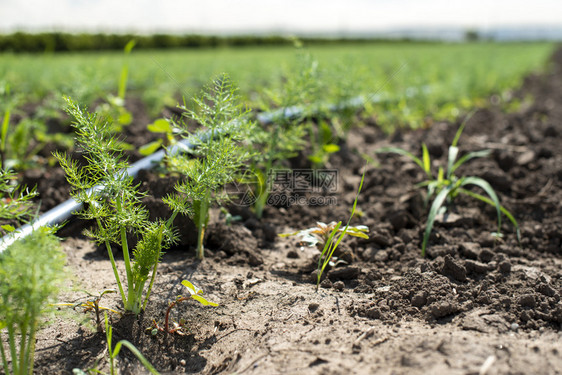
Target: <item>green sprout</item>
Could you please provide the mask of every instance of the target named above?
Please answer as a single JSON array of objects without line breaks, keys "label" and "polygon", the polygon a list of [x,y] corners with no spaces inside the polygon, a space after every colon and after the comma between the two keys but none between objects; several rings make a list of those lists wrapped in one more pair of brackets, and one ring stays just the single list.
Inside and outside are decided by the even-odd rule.
[{"label": "green sprout", "polygon": [[[124,160],[123,153],[108,121],[101,120],[96,114],[90,114],[69,98],[65,98],[68,105],[67,112],[76,119],[73,125],[76,129],[77,144],[82,148],[85,161],[85,166],[63,154],[55,152],[55,156],[66,173],[67,180],[71,186],[71,196],[78,202],[85,204],[86,209],[76,215],[96,222],[96,228],[86,233],[99,244],[105,243],[125,310],[137,314],[146,307],[163,250],[173,242],[174,238],[171,228],[171,221],[150,221],[148,211],[141,203],[142,194],[138,191],[138,185],[133,185],[133,178],[126,173],[128,163]],[[127,294],[123,288],[111,247],[112,242],[121,247],[125,263]],[[138,239],[131,258],[128,235],[132,235]],[[145,286],[150,278],[148,286],[145,294]]]},{"label": "green sprout", "polygon": [[[128,42],[123,49],[125,57],[125,61],[122,66],[118,82],[118,90],[117,97],[111,94],[107,95],[107,103],[103,103],[98,109],[101,114],[111,120],[114,132],[118,132],[122,131],[123,127],[130,124],[133,120],[132,115],[125,107],[125,96],[128,82],[129,64],[128,59],[130,54],[136,43],[134,39]],[[123,147],[129,147],[129,145],[123,144]]]},{"label": "green sprout", "polygon": [[240,104],[236,89],[227,74],[223,74],[216,79],[202,94],[199,98],[194,99],[196,109],[188,109],[185,105],[181,107],[184,111],[183,116],[190,120],[195,121],[202,126],[207,136],[197,133],[190,133],[186,121],[176,124],[182,134],[196,147],[188,153],[169,155],[168,160],[169,168],[185,176],[176,186],[177,193],[164,198],[166,202],[174,211],[171,221],[177,213],[187,214],[194,222],[198,230],[197,248],[196,253],[198,259],[204,259],[204,238],[209,219],[209,210],[213,203],[219,203],[229,199],[226,195],[220,194],[219,188],[235,180],[249,155],[246,147],[242,144],[243,136],[251,124],[246,118],[247,110]]},{"label": "green sprout", "polygon": [[0,108],[3,112],[3,116],[0,128],[0,169],[8,169],[8,148],[10,145],[8,141],[10,124],[12,112],[17,106],[20,101],[20,96],[11,94],[10,84],[6,83],[0,87],[0,97],[2,101]]},{"label": "green sprout", "polygon": [[168,306],[165,317],[165,323],[164,327],[160,327],[155,321],[153,322],[154,328],[151,328],[153,332],[161,331],[170,334],[186,335],[183,321],[177,322],[172,322],[171,327],[170,326],[170,312],[180,302],[192,299],[204,306],[210,306],[217,307],[218,304],[207,300],[203,295],[203,291],[187,280],[183,280],[181,284],[186,287],[189,293],[189,296],[179,296],[172,302]]},{"label": "green sprout", "polygon": [[111,289],[107,289],[96,295],[86,292],[91,298],[85,301],[81,301],[77,303],[57,303],[53,305],[60,307],[71,307],[74,309],[82,309],[84,313],[89,313],[87,312],[93,311],[95,315],[96,321],[96,327],[98,333],[103,331],[101,316],[101,311],[107,311],[111,312],[115,314],[120,314],[120,312],[111,308],[104,306],[100,304],[101,298],[106,294],[112,293],[116,293],[116,291]]},{"label": "green sprout", "polygon": [[[321,251],[323,250],[333,231],[335,230],[341,234],[344,230],[340,225],[337,230],[335,228],[339,225],[334,221],[327,224],[322,222],[317,222],[317,226],[295,232],[279,234],[280,237],[297,236],[301,237],[301,243],[311,247],[316,246]],[[363,225],[358,226],[349,226],[347,229],[347,234],[351,236],[368,239],[368,227]]]},{"label": "green sprout", "polygon": [[[11,172],[0,169],[0,218],[7,220],[16,220],[20,221],[29,219],[32,215],[33,202],[31,201],[37,194],[35,188],[30,190],[23,186],[13,186],[10,182],[15,179],[15,175]],[[7,232],[12,232],[16,229],[11,225],[5,224],[0,226],[4,230]]]},{"label": "green sprout", "polygon": [[160,134],[164,134],[164,139],[160,138],[147,144],[140,147],[139,151],[142,155],[147,156],[152,154],[156,151],[163,146],[167,148],[173,146],[177,143],[175,136],[174,125],[173,127],[172,121],[162,118],[156,120],[152,123],[147,126],[147,130],[150,132]]},{"label": "green sprout", "polygon": [[[418,187],[426,187],[425,205],[427,206],[430,199],[434,196],[429,212],[423,239],[421,256],[425,256],[429,238],[437,215],[446,212],[447,208],[460,193],[479,200],[496,208],[497,214],[497,231],[494,235],[501,238],[501,217],[502,213],[508,218],[516,229],[517,239],[520,240],[520,233],[518,223],[510,212],[501,205],[496,193],[489,183],[481,178],[473,176],[466,176],[458,177],[453,173],[462,165],[471,159],[484,157],[490,154],[489,150],[469,152],[458,158],[459,154],[458,142],[466,123],[470,117],[469,115],[458,129],[452,143],[449,148],[446,172],[441,166],[435,178],[431,170],[431,162],[427,146],[422,143],[422,160],[406,150],[395,147],[384,147],[378,150],[377,153],[393,153],[406,156],[423,169],[428,179],[416,185]],[[480,187],[490,198],[465,188],[470,185]]]},{"label": "green sprout", "polygon": [[112,339],[113,327],[109,324],[108,320],[107,313],[104,313],[105,326],[106,332],[106,337],[108,349],[109,356],[110,372],[111,375],[115,375],[117,373],[115,369],[115,360],[119,354],[122,347],[123,346],[127,347],[139,360],[142,364],[150,373],[154,375],[158,375],[159,373],[152,365],[133,344],[126,340],[121,340],[112,348]]},{"label": "green sprout", "polygon": [[311,140],[312,153],[307,158],[312,162],[314,169],[322,168],[328,161],[330,156],[340,150],[340,146],[335,143],[336,137],[332,128],[327,121],[320,118],[316,127],[309,123],[309,136]]},{"label": "green sprout", "polygon": [[[28,236],[15,242],[0,254],[0,330],[7,330],[7,351],[4,342],[0,343],[0,349],[4,374],[33,374],[35,340],[41,317],[52,310],[54,300],[62,287],[66,274],[64,268],[66,260],[58,239],[48,230],[39,229]],[[15,339],[19,335],[19,340]]]},{"label": "green sprout", "polygon": [[299,53],[297,65],[292,71],[288,73],[284,84],[279,91],[266,91],[267,100],[263,103],[264,110],[272,114],[271,123],[255,128],[249,136],[256,151],[251,162],[251,169],[257,180],[255,195],[254,211],[257,217],[261,219],[270,194],[270,184],[268,178],[274,169],[280,167],[282,163],[288,159],[297,155],[306,145],[305,138],[307,134],[307,124],[302,123],[306,115],[306,111],[295,111],[296,106],[301,106],[314,101],[318,93],[317,81],[318,73],[317,63],[309,54]]},{"label": "green sprout", "polygon": [[341,231],[342,222],[340,221],[333,225],[331,224],[322,230],[322,238],[325,238],[325,242],[318,263],[317,283],[316,290],[318,291],[322,276],[327,266],[330,265],[332,258],[336,250],[343,239],[348,233],[353,236],[368,239],[367,231],[369,230],[365,226],[351,227],[350,223],[357,210],[358,199],[363,185],[365,174],[363,174],[360,183],[351,211],[350,216],[345,227]]}]

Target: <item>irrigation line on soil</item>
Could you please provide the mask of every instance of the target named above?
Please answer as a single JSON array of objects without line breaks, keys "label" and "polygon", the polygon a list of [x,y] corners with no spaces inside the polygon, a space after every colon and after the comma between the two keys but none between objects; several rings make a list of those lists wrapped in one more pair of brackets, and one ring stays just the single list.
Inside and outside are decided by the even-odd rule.
[{"label": "irrigation line on soil", "polygon": [[[79,211],[83,208],[83,204],[73,199],[69,199],[56,207],[46,212],[38,218],[30,223],[22,226],[12,233],[5,236],[0,239],[0,253],[17,240],[27,236],[35,230],[45,226],[52,226],[63,222],[71,217],[74,212]],[[151,169],[164,158],[166,152],[162,149],[132,164],[127,170],[127,176],[136,177],[139,171],[143,169]],[[191,149],[195,146],[186,139],[181,141],[168,150],[172,154]],[[88,190],[88,192],[95,191],[103,188],[103,185],[98,185]]]},{"label": "irrigation line on soil", "polygon": [[[270,112],[265,112],[257,114],[257,119],[260,124],[267,125],[272,123],[279,118],[295,118],[314,114],[320,112],[322,108],[331,112],[339,111],[348,108],[361,108],[366,102],[379,103],[387,100],[380,93],[376,92],[372,94],[363,96],[358,96],[338,104],[309,106],[310,107],[293,106]],[[0,239],[0,254],[9,246],[17,240],[25,237],[30,234],[35,230],[47,226],[53,226],[62,223],[71,217],[74,212],[79,211],[83,208],[83,204],[71,198],[45,213],[30,223],[22,226],[15,231],[1,238]],[[127,170],[127,176],[136,177],[139,171],[143,169],[151,169],[161,161],[166,154],[165,150],[160,150],[132,164]],[[194,145],[186,139],[181,141],[168,150],[172,154],[193,149]],[[103,188],[103,185],[98,185],[89,190],[94,191]],[[205,141],[207,134],[205,133],[201,136],[201,140]]]}]

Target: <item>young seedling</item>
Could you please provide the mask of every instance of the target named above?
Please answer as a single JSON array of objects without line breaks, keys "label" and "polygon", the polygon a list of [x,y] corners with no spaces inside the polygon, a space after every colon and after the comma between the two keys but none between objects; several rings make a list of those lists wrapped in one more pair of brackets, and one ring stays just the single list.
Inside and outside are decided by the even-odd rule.
[{"label": "young seedling", "polygon": [[[138,190],[138,185],[133,185],[133,178],[126,173],[128,164],[124,158],[119,143],[112,131],[111,124],[83,110],[71,99],[65,98],[68,104],[67,112],[76,119],[73,125],[76,129],[78,146],[82,148],[85,161],[85,166],[61,153],[55,153],[56,158],[66,173],[67,180],[71,186],[71,196],[77,201],[85,204],[86,209],[77,215],[96,222],[96,228],[86,233],[98,243],[106,246],[121,297],[126,311],[137,314],[146,307],[163,249],[170,245],[174,240],[171,224],[160,220],[151,223],[147,210],[140,201],[143,196]],[[127,292],[123,288],[111,247],[112,243],[119,245],[122,249],[125,265]],[[138,241],[133,251],[133,260],[130,255],[128,234],[136,236]],[[145,285],[150,280],[145,292]]]},{"label": "young seedling", "polygon": [[87,300],[83,302],[73,303],[58,303],[53,305],[60,307],[66,306],[75,309],[82,309],[84,313],[89,313],[87,312],[93,311],[95,315],[97,332],[102,332],[103,328],[101,316],[102,311],[107,311],[111,312],[115,314],[121,314],[121,313],[111,308],[104,306],[100,304],[101,299],[105,294],[112,293],[116,293],[116,290],[103,290],[99,295],[95,295],[85,292],[93,298]]},{"label": "young seedling", "polygon": [[[341,242],[350,229],[350,223],[357,209],[357,203],[363,185],[365,173],[363,174],[360,183],[351,211],[351,213],[346,225],[342,231],[341,228],[342,222],[340,221],[334,225],[330,225],[331,230],[328,236],[328,226],[323,230],[322,237],[326,239],[321,255],[318,262],[317,282],[316,289],[318,291],[323,273],[327,266],[330,265],[333,255]],[[354,228],[350,234],[351,235],[362,238],[368,238],[367,231],[369,230],[365,227],[362,226],[358,227],[352,227]]]},{"label": "young seedling", "polygon": [[177,194],[168,196],[164,199],[174,211],[172,218],[178,213],[187,214],[194,222],[198,230],[197,248],[196,253],[198,259],[204,259],[204,238],[209,219],[209,210],[213,203],[220,203],[229,197],[220,194],[219,188],[235,180],[241,168],[249,155],[246,149],[242,144],[243,136],[251,124],[246,117],[247,111],[240,104],[236,89],[227,75],[221,75],[202,93],[201,97],[194,99],[196,108],[192,110],[182,105],[184,117],[201,125],[206,133],[205,138],[202,132],[191,134],[185,121],[175,125],[182,131],[182,135],[197,147],[189,153],[169,155],[168,160],[169,168],[187,177],[176,185]]},{"label": "young seedling", "polygon": [[190,295],[188,296],[178,296],[175,301],[171,302],[168,307],[166,312],[165,319],[165,323],[164,327],[160,327],[154,320],[153,324],[154,326],[153,330],[160,331],[171,334],[175,333],[180,335],[184,335],[186,334],[184,325],[182,321],[178,322],[172,322],[173,328],[170,328],[170,311],[179,303],[191,299],[198,301],[201,305],[206,306],[210,306],[217,307],[219,304],[212,302],[208,301],[203,295],[203,291],[187,280],[184,280],[180,283],[187,288]]},{"label": "young seedling", "polygon": [[[430,199],[434,196],[429,212],[423,239],[421,256],[425,256],[428,241],[437,215],[446,212],[447,208],[459,194],[464,194],[479,200],[496,208],[498,225],[495,236],[501,237],[501,217],[502,213],[509,219],[515,228],[518,240],[520,240],[520,233],[518,223],[510,212],[501,205],[496,193],[489,183],[481,178],[473,176],[466,176],[458,177],[453,173],[462,165],[471,159],[484,157],[489,155],[489,150],[470,152],[457,159],[459,152],[457,145],[463,130],[470,116],[461,124],[449,148],[446,172],[441,166],[435,178],[431,170],[431,162],[427,146],[422,143],[422,160],[407,151],[396,147],[386,147],[379,149],[376,153],[393,153],[405,156],[421,167],[427,176],[427,180],[415,185],[419,187],[426,187],[425,205],[427,206]],[[465,188],[470,185],[480,187],[490,198]]]},{"label": "young seedling", "polygon": [[139,360],[142,364],[150,373],[154,375],[158,375],[159,373],[152,365],[133,344],[126,340],[120,340],[113,348],[112,343],[112,327],[108,321],[107,313],[104,313],[105,326],[106,332],[106,337],[108,349],[109,356],[110,372],[111,375],[115,375],[117,373],[115,367],[115,360],[119,354],[122,347],[123,346],[127,347]]},{"label": "young seedling", "polygon": [[0,254],[0,330],[7,330],[7,351],[4,342],[0,343],[0,350],[4,374],[25,375],[33,373],[35,340],[36,333],[40,323],[41,317],[52,310],[52,304],[63,284],[66,274],[64,266],[66,261],[58,240],[50,231],[41,229],[34,232],[29,236],[15,242]]},{"label": "young seedling", "polygon": [[163,146],[167,149],[167,148],[177,144],[175,135],[174,128],[172,121],[162,118],[156,120],[152,123],[147,126],[147,130],[150,132],[160,134],[164,134],[164,139],[158,139],[143,146],[139,147],[139,152],[143,155],[147,156],[150,155]]},{"label": "young seedling", "polygon": [[[118,91],[117,96],[110,94],[107,97],[107,103],[102,104],[97,110],[105,117],[111,119],[112,126],[115,133],[121,132],[124,126],[129,125],[132,121],[132,115],[125,107],[125,96],[127,87],[129,68],[129,56],[136,43],[136,40],[130,40],[123,49],[125,61],[122,66],[118,83]],[[130,146],[122,143],[122,147],[128,147]]]},{"label": "young seedling", "polygon": [[[15,179],[15,175],[11,172],[0,169],[0,219],[23,221],[29,219],[32,215],[33,202],[30,200],[37,195],[35,188],[29,190],[24,186],[15,186],[10,183]],[[1,225],[1,227],[4,231],[11,232],[15,230],[14,226],[7,224]]]},{"label": "young seedling", "polygon": [[320,118],[316,127],[311,122],[309,125],[309,137],[311,140],[312,153],[307,157],[312,163],[314,169],[322,168],[328,161],[330,156],[340,150],[340,146],[334,143],[337,139],[337,138],[333,130],[326,120]]},{"label": "young seedling", "polygon": [[[301,243],[311,247],[316,246],[321,251],[323,250],[331,235],[338,224],[334,221],[327,224],[322,222],[317,222],[317,226],[295,232],[279,234],[280,237],[297,236],[301,237]],[[351,236],[368,239],[368,227],[363,225],[358,226],[349,226],[347,229],[347,234]],[[341,227],[337,229],[337,233],[342,233],[345,229]]]},{"label": "young seedling", "polygon": [[272,113],[270,124],[255,128],[249,136],[255,146],[255,152],[251,162],[251,170],[256,177],[255,186],[256,184],[254,211],[257,217],[261,218],[270,196],[270,183],[268,179],[274,169],[279,168],[284,161],[297,155],[306,145],[305,139],[308,130],[306,125],[303,121],[306,116],[306,111],[295,111],[296,105],[301,106],[313,102],[318,93],[317,86],[317,62],[308,55],[301,52],[298,56],[298,64],[293,71],[289,73],[283,87],[278,92],[270,91],[266,92],[268,98],[263,105],[265,111]]}]

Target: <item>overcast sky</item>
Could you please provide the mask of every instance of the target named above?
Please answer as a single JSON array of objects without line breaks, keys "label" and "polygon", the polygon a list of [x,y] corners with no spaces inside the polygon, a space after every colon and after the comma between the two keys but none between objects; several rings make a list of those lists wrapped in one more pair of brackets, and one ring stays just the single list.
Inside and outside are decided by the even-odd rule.
[{"label": "overcast sky", "polygon": [[109,31],[152,32],[156,31],[207,32],[279,31],[286,32],[354,32],[423,27],[456,27],[486,29],[499,26],[542,25],[562,25],[562,0],[479,0],[468,1],[452,0],[347,0],[343,1],[327,0],[213,0],[209,1],[173,0],[0,0],[0,31],[29,30]]}]

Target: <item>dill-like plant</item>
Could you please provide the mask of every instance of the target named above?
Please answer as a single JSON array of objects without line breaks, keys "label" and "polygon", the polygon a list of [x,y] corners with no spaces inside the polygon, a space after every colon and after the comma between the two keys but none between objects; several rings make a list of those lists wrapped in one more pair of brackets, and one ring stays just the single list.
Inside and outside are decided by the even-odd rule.
[{"label": "dill-like plant", "polygon": [[[0,219],[9,220],[14,219],[20,221],[30,219],[33,206],[31,199],[37,195],[36,189],[34,188],[30,190],[23,186],[16,186],[10,183],[15,177],[14,173],[0,169]],[[7,224],[0,227],[9,232],[13,231],[15,228]]]},{"label": "dill-like plant", "polygon": [[270,194],[270,184],[268,180],[275,168],[280,168],[282,163],[288,159],[297,155],[306,145],[306,140],[309,130],[303,121],[310,109],[304,107],[317,100],[318,92],[318,63],[309,55],[300,50],[297,59],[297,65],[288,73],[283,85],[280,90],[275,91],[271,90],[265,93],[267,98],[263,104],[264,110],[272,115],[270,124],[255,128],[250,136],[255,149],[259,150],[252,158],[251,166],[253,173],[257,178],[255,197],[254,210],[257,217],[261,219]]},{"label": "dill-like plant", "polygon": [[[243,143],[244,136],[252,124],[247,118],[248,111],[241,103],[235,87],[227,74],[223,74],[215,79],[199,96],[193,99],[194,105],[193,110],[185,104],[179,107],[184,111],[182,121],[173,125],[179,129],[182,136],[188,139],[195,147],[190,151],[182,154],[168,155],[168,167],[186,177],[175,186],[177,193],[166,197],[165,201],[174,211],[171,221],[177,213],[186,214],[192,219],[198,229],[197,258],[204,259],[204,238],[209,219],[209,210],[213,203],[221,203],[229,198],[220,192],[220,188],[236,179],[249,155],[247,148]],[[188,129],[191,120],[202,126],[197,132],[192,132]]]},{"label": "dill-like plant", "polygon": [[[126,173],[128,165],[120,146],[121,142],[115,136],[109,122],[80,108],[78,104],[69,98],[65,98],[68,105],[67,111],[75,120],[73,125],[76,129],[76,141],[82,152],[85,163],[81,163],[64,154],[55,153],[56,158],[66,173],[67,180],[71,186],[71,196],[77,201],[85,204],[86,209],[76,215],[88,220],[95,220],[96,227],[86,233],[99,244],[105,243],[125,310],[137,314],[146,307],[163,249],[170,245],[174,239],[170,221],[150,221],[147,209],[140,203],[143,196],[138,190],[138,185],[133,185],[133,178]],[[122,249],[125,265],[127,290],[125,291],[121,281],[111,247],[112,242]],[[129,247],[128,234],[139,240],[131,253]],[[145,292],[145,286],[150,277],[150,282]]]},{"label": "dill-like plant", "polygon": [[39,229],[28,236],[15,242],[0,254],[0,330],[6,330],[8,350],[4,346],[4,342],[0,343],[0,349],[4,373],[21,375],[33,373],[35,338],[42,316],[52,310],[52,304],[61,288],[66,275],[64,268],[66,261],[57,238],[48,229]]}]

